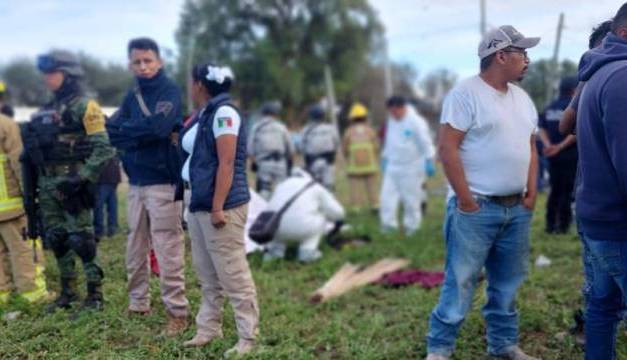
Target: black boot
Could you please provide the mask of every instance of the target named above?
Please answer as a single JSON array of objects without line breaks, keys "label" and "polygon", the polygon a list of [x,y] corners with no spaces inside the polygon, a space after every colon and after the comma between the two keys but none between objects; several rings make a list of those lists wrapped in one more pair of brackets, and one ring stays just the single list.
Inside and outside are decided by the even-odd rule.
[{"label": "black boot", "polygon": [[101,311],[104,307],[104,300],[102,292],[101,284],[97,283],[87,283],[87,295],[82,304],[81,309],[84,310],[90,310]]},{"label": "black boot", "polygon": [[78,296],[75,291],[76,278],[61,278],[61,287],[62,287],[60,295],[51,303],[45,308],[48,313],[54,313],[58,309],[67,309],[71,308],[72,304],[78,300]]}]

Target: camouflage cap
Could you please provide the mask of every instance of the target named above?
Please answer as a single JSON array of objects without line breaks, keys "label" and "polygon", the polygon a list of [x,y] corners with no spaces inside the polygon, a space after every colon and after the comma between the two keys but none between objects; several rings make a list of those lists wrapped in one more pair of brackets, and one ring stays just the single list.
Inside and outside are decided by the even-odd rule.
[{"label": "camouflage cap", "polygon": [[39,70],[43,73],[50,73],[56,71],[61,71],[71,76],[81,77],[85,74],[77,56],[70,52],[65,50],[53,50],[46,54],[39,55],[37,59],[37,65]]}]

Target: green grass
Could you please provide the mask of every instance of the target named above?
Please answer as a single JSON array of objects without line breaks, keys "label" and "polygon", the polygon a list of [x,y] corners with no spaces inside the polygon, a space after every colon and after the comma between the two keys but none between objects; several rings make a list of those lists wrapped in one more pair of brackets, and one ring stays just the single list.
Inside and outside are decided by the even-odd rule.
[{"label": "green grass", "polygon": [[[412,238],[379,234],[377,218],[368,214],[351,214],[350,221],[357,232],[370,234],[374,240],[371,245],[339,252],[325,246],[323,259],[315,264],[303,265],[291,260],[264,264],[259,253],[249,258],[258,290],[261,313],[261,352],[252,357],[261,359],[416,359],[425,356],[425,341],[430,311],[436,303],[439,291],[410,287],[392,290],[373,285],[352,292],[331,302],[316,306],[308,304],[309,295],[329,278],[344,262],[367,263],[388,256],[407,257],[415,268],[442,270],[444,253],[441,229],[444,205],[442,196],[432,196],[422,229]],[[217,358],[237,341],[231,308],[227,306],[225,317],[225,338],[201,349],[185,349],[180,344],[194,335],[194,327],[178,338],[166,339],[157,337],[164,323],[164,309],[159,299],[158,280],[150,280],[155,313],[147,318],[127,318],[124,313],[127,306],[124,235],[101,241],[99,256],[106,273],[104,289],[107,303],[103,312],[81,317],[73,322],[68,319],[68,313],[45,314],[40,306],[31,306],[15,301],[0,312],[20,310],[24,313],[18,321],[0,322],[0,359],[148,359]],[[527,352],[544,359],[578,359],[583,354],[570,336],[560,339],[559,333],[567,332],[574,310],[581,306],[580,286],[582,279],[579,241],[575,234],[548,237],[543,231],[543,197],[541,197],[533,222],[531,263],[541,253],[553,260],[551,267],[538,269],[531,266],[529,278],[519,293],[521,344]],[[458,339],[455,359],[485,359],[485,328],[479,310],[485,299],[482,286],[476,293],[474,304]],[[200,295],[188,250],[186,279],[189,299],[194,313],[198,310]],[[53,257],[47,254],[49,288],[58,289],[57,272]],[[622,332],[619,336],[619,351],[621,356],[627,356],[627,346]]]}]

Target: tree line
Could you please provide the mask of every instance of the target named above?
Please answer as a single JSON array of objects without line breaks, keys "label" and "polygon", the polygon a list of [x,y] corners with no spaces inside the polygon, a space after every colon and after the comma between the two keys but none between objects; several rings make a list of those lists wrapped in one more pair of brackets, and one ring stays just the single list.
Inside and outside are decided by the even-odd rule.
[{"label": "tree line", "polygon": [[[379,121],[384,118],[385,80],[384,28],[376,12],[366,0],[336,0],[328,1],[306,0],[194,0],[188,0],[184,3],[176,36],[179,56],[168,64],[168,70],[185,92],[191,65],[195,63],[210,62],[231,65],[236,75],[234,95],[245,109],[254,109],[267,100],[280,100],[284,108],[284,116],[292,123],[303,123],[307,106],[325,97],[324,67],[328,66],[333,71],[334,87],[339,103],[347,105],[354,101],[361,101],[371,108],[374,120]],[[455,73],[445,69],[434,71],[419,79],[417,71],[410,64],[391,64],[393,92],[415,97],[417,88],[421,88],[422,105],[436,116],[443,96],[457,80]],[[86,88],[105,106],[117,106],[133,83],[132,76],[123,64],[105,63],[83,52],[80,57],[86,73]],[[46,102],[49,97],[32,58],[17,58],[0,68],[0,76],[7,84],[12,102],[17,105],[38,106]],[[544,107],[547,72],[551,70],[549,61],[542,60],[531,63],[527,78],[522,84],[529,92],[539,108]],[[565,62],[561,67],[563,73],[572,73],[576,68],[572,62]]]}]

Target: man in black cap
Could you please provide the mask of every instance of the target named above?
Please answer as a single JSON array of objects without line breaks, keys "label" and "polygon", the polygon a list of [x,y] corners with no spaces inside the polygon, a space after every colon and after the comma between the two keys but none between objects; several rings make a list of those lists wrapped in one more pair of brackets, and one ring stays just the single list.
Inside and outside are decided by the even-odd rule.
[{"label": "man in black cap", "polygon": [[559,95],[540,115],[538,124],[540,129],[539,135],[544,147],[543,154],[549,159],[549,171],[551,188],[547,203],[545,232],[550,233],[567,233],[572,221],[571,204],[577,166],[577,149],[575,144],[576,140],[575,136],[570,134],[566,135],[561,134],[559,130],[559,123],[565,110],[571,101],[578,83],[577,76],[563,78],[560,83]]}]

